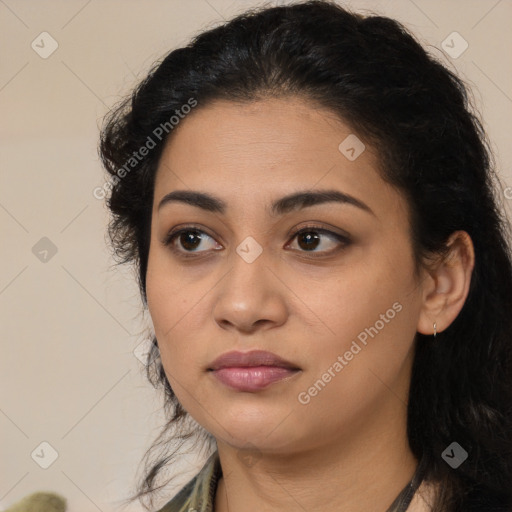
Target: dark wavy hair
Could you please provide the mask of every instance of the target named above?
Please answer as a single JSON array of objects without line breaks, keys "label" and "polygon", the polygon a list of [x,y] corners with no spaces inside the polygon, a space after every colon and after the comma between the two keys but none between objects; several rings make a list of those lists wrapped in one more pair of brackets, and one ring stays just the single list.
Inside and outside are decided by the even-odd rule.
[{"label": "dark wavy hair", "polygon": [[[100,139],[100,155],[111,180],[107,203],[112,215],[108,230],[117,263],[134,262],[143,302],[147,308],[146,281],[155,172],[165,143],[172,134],[171,128],[158,140],[155,129],[168,123],[172,115],[194,98],[199,108],[217,99],[241,102],[292,96],[331,110],[379,154],[381,176],[406,196],[411,213],[411,239],[417,269],[428,264],[428,254],[445,255],[447,238],[456,230],[466,230],[473,242],[476,259],[467,300],[455,321],[435,338],[417,333],[408,407],[408,443],[415,456],[426,463],[425,480],[439,484],[434,510],[446,512],[510,510],[512,498],[512,274],[510,225],[502,202],[503,187],[497,174],[490,145],[464,81],[427,51],[399,22],[382,16],[355,14],[330,1],[308,1],[286,6],[254,8],[196,36],[186,47],[175,49],[154,65],[145,79],[106,117]],[[157,479],[177,454],[168,444],[203,434],[179,403],[166,378],[159,355],[155,336],[148,361],[147,376],[154,386],[164,387],[165,428],[145,455],[145,475],[131,500],[155,496]],[[455,440],[470,454],[467,460],[454,471],[440,455]],[[126,164],[150,137],[156,145],[128,169]],[[207,433],[203,440],[211,442],[213,437]]]}]

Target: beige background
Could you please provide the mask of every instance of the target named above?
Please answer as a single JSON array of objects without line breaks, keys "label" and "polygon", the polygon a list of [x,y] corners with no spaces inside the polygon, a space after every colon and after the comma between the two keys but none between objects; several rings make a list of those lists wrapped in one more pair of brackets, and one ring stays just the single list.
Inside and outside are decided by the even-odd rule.
[{"label": "beige background", "polygon": [[[0,399],[0,511],[34,490],[54,490],[68,498],[69,511],[114,510],[133,484],[139,461],[162,421],[159,398],[144,378],[143,366],[132,351],[146,338],[146,323],[131,269],[112,269],[105,240],[106,210],[102,202],[93,196],[93,189],[105,182],[96,151],[99,122],[107,110],[142,77],[152,62],[170,49],[186,43],[193,34],[259,2],[240,0],[196,0],[138,1],[100,0],[46,1],[0,0],[0,31],[2,55],[0,74],[1,142],[0,224],[2,229],[0,295],[2,345]],[[512,186],[511,158],[512,70],[510,57],[512,6],[511,0],[396,0],[392,1],[356,0],[340,2],[362,12],[367,9],[398,19],[419,36],[421,41],[472,84],[475,98],[492,141],[505,186]],[[455,60],[442,52],[440,43],[455,30],[470,44],[467,50]],[[58,49],[44,60],[30,46],[44,30],[58,42]],[[198,461],[182,460],[183,473],[177,483],[188,481],[198,468]],[[41,442],[48,442],[59,456],[47,470],[35,463],[49,457],[51,450]],[[51,240],[58,252],[45,254],[43,236]],[[506,209],[511,209],[512,188],[504,190]],[[161,503],[173,497],[171,488]]]}]

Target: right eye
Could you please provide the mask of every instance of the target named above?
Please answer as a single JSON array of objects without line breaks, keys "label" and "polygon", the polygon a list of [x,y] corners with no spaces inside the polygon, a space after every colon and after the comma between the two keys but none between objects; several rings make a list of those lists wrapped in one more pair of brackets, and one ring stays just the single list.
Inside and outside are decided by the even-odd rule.
[{"label": "right eye", "polygon": [[[198,250],[202,243],[209,239],[213,241],[215,240],[213,238],[203,231],[193,226],[187,226],[178,230],[170,231],[166,236],[163,242],[164,246],[169,246],[172,251],[183,257],[195,257],[193,253],[203,253],[209,250]],[[212,243],[210,244],[213,246],[216,244]],[[184,249],[181,249],[177,246],[180,246]]]}]

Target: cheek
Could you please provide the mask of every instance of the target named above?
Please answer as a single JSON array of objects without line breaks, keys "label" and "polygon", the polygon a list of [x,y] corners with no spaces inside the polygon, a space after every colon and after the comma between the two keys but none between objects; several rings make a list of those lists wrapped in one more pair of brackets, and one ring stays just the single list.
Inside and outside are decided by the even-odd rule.
[{"label": "cheek", "polygon": [[[341,425],[348,425],[370,415],[372,411],[391,396],[406,402],[411,354],[415,331],[416,305],[406,298],[408,292],[405,286],[402,290],[395,288],[379,294],[371,293],[372,300],[364,299],[366,290],[358,289],[344,299],[331,302],[332,314],[329,318],[331,328],[335,333],[318,340],[314,345],[305,345],[305,360],[310,361],[307,378],[302,381],[296,399],[303,409],[304,418],[315,418],[315,423],[324,425],[325,433],[335,431]],[[343,311],[342,315],[336,315],[335,311]]]},{"label": "cheek", "polygon": [[212,316],[208,312],[211,307],[205,293],[207,286],[203,279],[192,280],[170,264],[170,260],[164,251],[150,251],[146,281],[147,301],[165,372],[170,383],[177,395],[181,395],[180,390],[183,384],[187,389],[192,389],[199,373],[203,371],[203,367],[210,355],[205,353],[205,346],[209,341],[205,335],[206,330],[204,322]]},{"label": "cheek", "polygon": [[[373,370],[387,380],[392,380],[402,369],[413,343],[419,311],[419,304],[416,286],[413,277],[412,261],[401,253],[395,254],[389,252],[389,259],[381,255],[370,260],[365,260],[338,279],[329,281],[322,289],[322,293],[316,295],[308,303],[312,310],[319,311],[325,333],[316,343],[305,345],[305,360],[312,362],[312,368],[318,377],[330,369],[338,362],[342,365],[345,378],[338,378],[338,382],[350,377],[352,387],[361,389],[370,375],[369,370]],[[340,363],[338,356],[344,360]],[[343,373],[339,370],[336,375]],[[340,370],[339,363],[336,368]]]},{"label": "cheek", "polygon": [[186,317],[189,306],[189,298],[187,294],[188,289],[180,286],[179,274],[167,268],[165,258],[156,251],[150,251],[148,262],[148,267],[146,279],[146,289],[148,308],[153,324],[161,355],[165,366],[165,361],[175,359],[169,358],[170,352],[177,345],[167,342],[172,339],[179,339],[181,325]]}]

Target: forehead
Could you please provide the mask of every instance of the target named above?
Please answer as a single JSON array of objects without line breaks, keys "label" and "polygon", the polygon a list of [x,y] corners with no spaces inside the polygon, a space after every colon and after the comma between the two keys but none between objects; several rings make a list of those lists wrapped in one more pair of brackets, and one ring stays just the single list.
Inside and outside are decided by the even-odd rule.
[{"label": "forehead", "polygon": [[[350,134],[351,130],[330,111],[316,106],[302,99],[294,98],[276,98],[240,103],[218,100],[204,106],[200,105],[180,122],[177,128],[171,135],[165,148],[166,160],[181,160],[185,157],[199,163],[206,163],[214,159],[215,163],[227,163],[229,168],[241,168],[250,166],[252,158],[257,158],[259,163],[271,164],[288,160],[296,165],[305,159],[309,162],[316,160],[322,161],[329,156],[338,156],[339,138]],[[248,155],[236,164],[232,159],[241,152]]]},{"label": "forehead", "polygon": [[[190,189],[207,191],[216,196],[239,202],[240,206],[245,202],[259,200],[261,204],[268,204],[270,199],[285,196],[294,190],[313,189],[336,189],[355,197],[366,197],[377,203],[389,199],[396,203],[397,192],[382,180],[378,168],[378,154],[332,112],[299,98],[275,98],[246,103],[238,103],[220,100],[204,106],[198,105],[195,110],[182,120],[169,139],[161,157],[155,183],[155,206],[164,195],[175,189]],[[347,140],[360,154],[351,161],[344,152]]]}]

